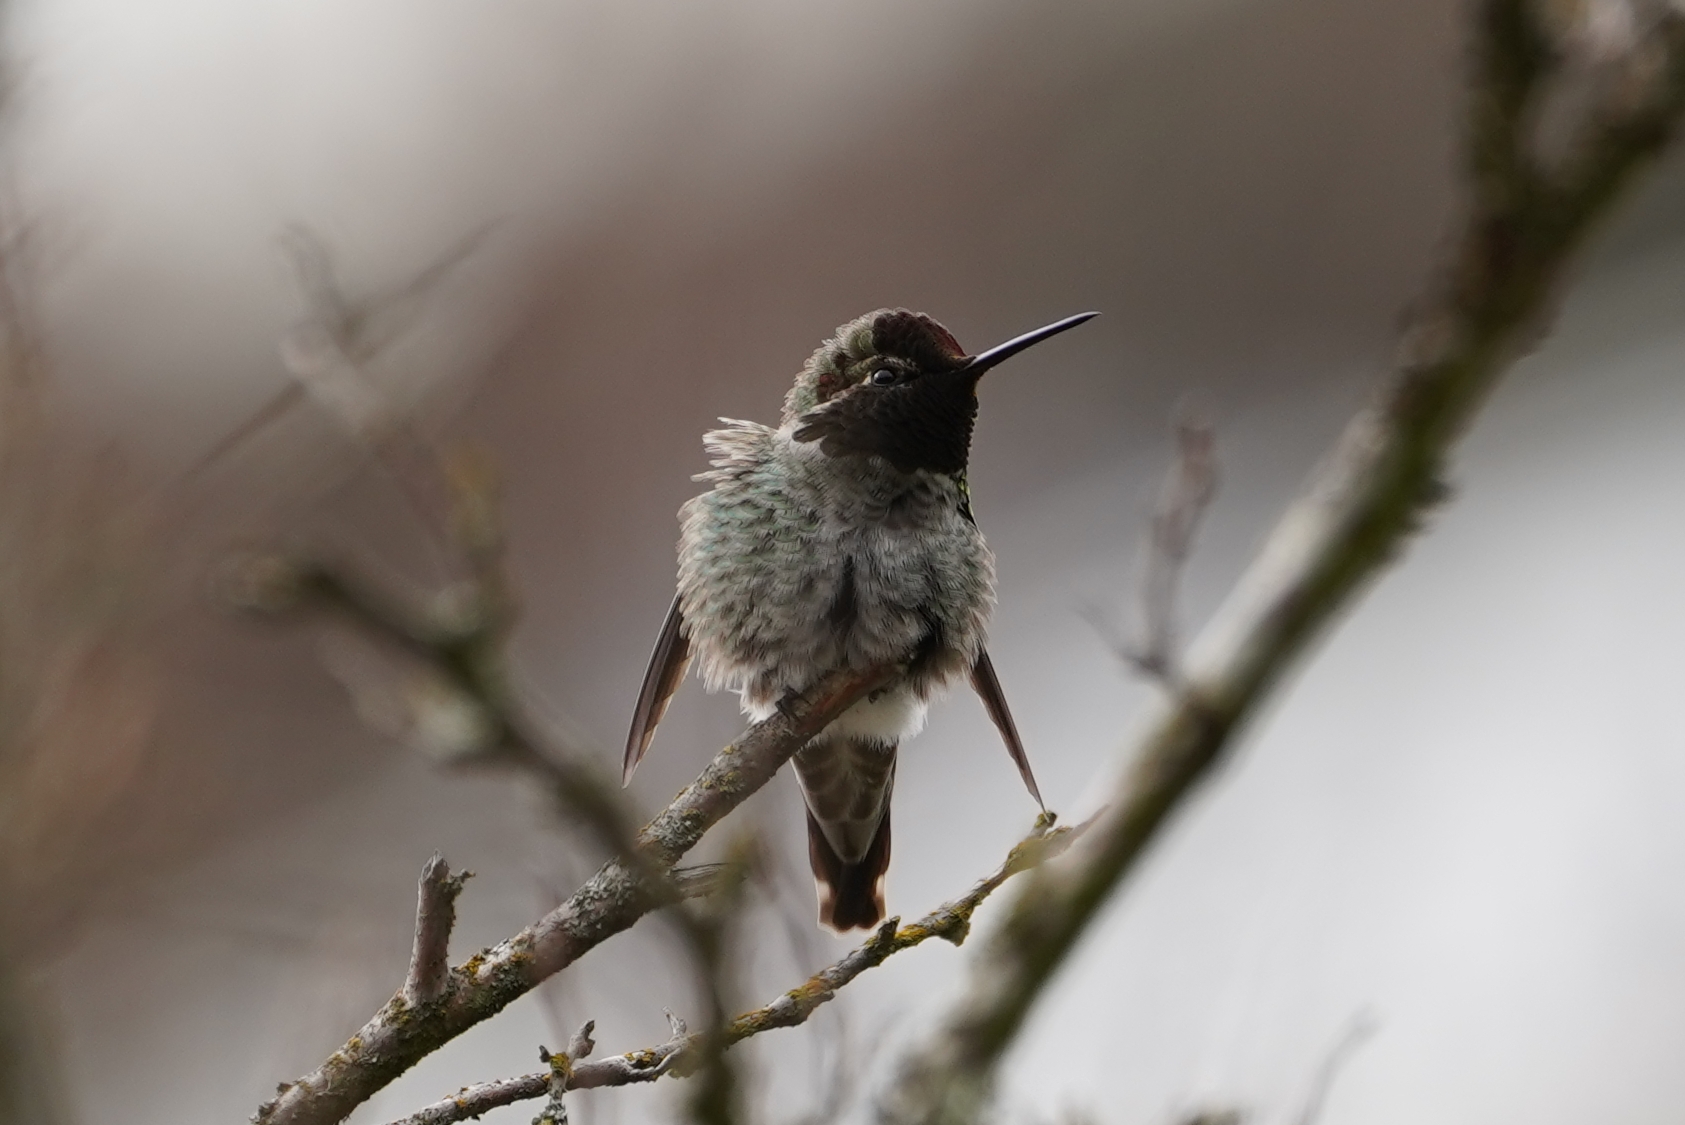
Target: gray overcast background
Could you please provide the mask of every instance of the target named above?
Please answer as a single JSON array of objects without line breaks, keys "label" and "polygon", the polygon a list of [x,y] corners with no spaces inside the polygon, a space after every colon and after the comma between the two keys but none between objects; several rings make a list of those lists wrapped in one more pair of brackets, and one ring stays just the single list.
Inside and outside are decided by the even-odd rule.
[{"label": "gray overcast background", "polygon": [[[1087,307],[1104,318],[1016,361],[985,383],[971,485],[1002,579],[992,648],[1052,806],[1078,814],[1145,698],[1083,620],[1086,606],[1124,602],[1176,403],[1192,395],[1217,425],[1225,482],[1188,578],[1186,619],[1202,622],[1376,373],[1452,213],[1462,5],[1448,0],[922,0],[252,2],[32,0],[12,6],[12,50],[23,62],[14,145],[18,189],[46,233],[45,301],[63,400],[93,430],[120,439],[140,473],[167,479],[287,384],[276,343],[300,310],[274,243],[285,223],[306,223],[334,248],[353,292],[393,287],[484,220],[499,222],[378,366],[391,396],[496,453],[526,613],[517,644],[522,680],[604,748],[617,744],[672,583],[675,518],[715,416],[773,419],[790,376],[836,324],[882,304],[926,309],[974,349]],[[1679,684],[1685,562],[1685,181],[1676,162],[1652,181],[1590,263],[1555,336],[1506,383],[1458,459],[1455,501],[1289,686],[1230,768],[1189,808],[1042,1006],[1007,1070],[1012,1118],[1036,1122],[1075,1107],[1111,1123],[1156,1123],[1199,1103],[1242,1104],[1270,1125],[1290,1121],[1322,1056],[1358,1011],[1380,1023],[1335,1090],[1324,1124],[1676,1122],[1685,1095],[1685,726]],[[587,870],[515,780],[442,775],[359,725],[306,631],[228,622],[186,592],[171,631],[166,738],[112,836],[109,871],[50,973],[75,1101],[87,1121],[230,1122],[342,1041],[397,985],[406,959],[415,872],[435,847],[471,869],[457,951],[512,933]],[[331,421],[304,409],[270,429],[223,469],[193,538],[200,562],[230,541],[301,534],[354,545],[427,579],[396,497]],[[979,706],[958,692],[903,755],[890,909],[919,913],[995,864],[1034,813]],[[603,1051],[656,1041],[684,993],[649,922],[560,981],[547,999],[567,1025],[594,1016]],[[466,1083],[535,1069],[537,1044],[562,1038],[531,999],[428,1061],[355,1118],[387,1121]],[[850,991],[846,1026],[856,1041],[913,1034],[960,977],[966,954],[942,946],[904,956]],[[632,793],[653,809],[737,728],[734,704],[689,685],[676,704]],[[795,1117],[829,1030],[771,1038],[755,1052],[781,1122]],[[783,778],[749,810],[802,867],[797,795]],[[584,1098],[591,1123],[644,1120],[672,1094],[664,1087]],[[810,970],[779,953],[757,965],[755,999]]]}]

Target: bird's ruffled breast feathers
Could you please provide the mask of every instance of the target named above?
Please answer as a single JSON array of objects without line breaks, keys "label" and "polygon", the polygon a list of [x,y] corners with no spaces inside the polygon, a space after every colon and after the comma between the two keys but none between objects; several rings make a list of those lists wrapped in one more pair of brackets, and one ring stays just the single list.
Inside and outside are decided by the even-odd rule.
[{"label": "bird's ruffled breast feathers", "polygon": [[717,485],[739,482],[767,463],[775,437],[776,430],[756,422],[721,417],[724,428],[704,433],[703,443],[713,469],[695,475],[692,479]]}]

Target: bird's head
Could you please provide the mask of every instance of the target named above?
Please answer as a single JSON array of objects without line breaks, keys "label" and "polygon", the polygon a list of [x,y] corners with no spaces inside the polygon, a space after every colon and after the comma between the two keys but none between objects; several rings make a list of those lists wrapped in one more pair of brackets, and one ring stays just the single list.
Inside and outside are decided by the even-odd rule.
[{"label": "bird's head", "polygon": [[1058,321],[975,356],[966,354],[949,331],[929,316],[903,309],[880,309],[845,324],[811,356],[785,400],[784,421],[795,425],[794,440],[819,443],[822,452],[831,457],[878,455],[902,472],[919,470],[958,475],[965,471],[977,406],[976,389],[981,375],[1015,353],[1096,316],[1092,311]]}]

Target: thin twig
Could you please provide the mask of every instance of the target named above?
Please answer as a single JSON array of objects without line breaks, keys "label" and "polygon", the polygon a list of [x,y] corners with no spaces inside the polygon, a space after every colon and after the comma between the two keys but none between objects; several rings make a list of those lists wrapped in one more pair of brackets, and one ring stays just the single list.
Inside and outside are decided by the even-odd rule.
[{"label": "thin twig", "polygon": [[[1054,827],[1052,814],[1043,814],[1030,834],[1015,846],[1001,865],[962,896],[941,905],[913,924],[901,927],[897,918],[889,918],[865,943],[768,1004],[735,1017],[724,1029],[724,1045],[729,1047],[769,1030],[798,1026],[857,977],[897,953],[938,937],[959,946],[969,934],[971,916],[986,898],[1013,876],[1036,867],[1065,852],[1087,829],[1090,822],[1072,827]],[[691,1074],[703,1049],[703,1035],[681,1032],[653,1047],[571,1067],[568,1089],[604,1088],[651,1082],[665,1074]],[[481,1115],[493,1108],[546,1096],[550,1090],[549,1074],[535,1074],[468,1087],[391,1125],[447,1125]]]},{"label": "thin twig", "polygon": [[[434,289],[481,245],[494,224],[488,223],[475,228],[401,286],[382,294],[354,300],[342,290],[329,248],[314,231],[298,223],[287,226],[278,239],[279,247],[294,273],[305,308],[305,317],[292,329],[283,352],[292,379],[193,463],[183,476],[184,481],[199,478],[312,397],[320,397],[323,388],[314,374],[324,347],[332,351],[344,370],[335,377],[342,385],[349,377],[358,385],[353,393],[340,386],[338,398],[330,392],[327,400],[342,406],[347,395],[369,406],[367,422],[392,412],[361,371],[409,327]],[[349,422],[342,409],[332,411]],[[307,339],[313,341],[310,347],[300,347]]]},{"label": "thin twig", "polygon": [[1151,522],[1138,594],[1140,638],[1134,647],[1122,655],[1143,673],[1173,688],[1181,681],[1176,618],[1179,585],[1198,527],[1216,492],[1218,475],[1213,427],[1190,416],[1176,423],[1177,460],[1162,486]]},{"label": "thin twig", "polygon": [[909,1125],[959,1125],[986,1117],[996,1068],[1036,1000],[1117,886],[1133,870],[1176,808],[1217,765],[1272,689],[1370,579],[1395,557],[1431,507],[1447,493],[1441,479],[1448,452],[1503,372],[1533,341],[1576,254],[1622,187],[1670,141],[1685,105],[1685,12],[1671,8],[1629,55],[1618,95],[1591,102],[1560,166],[1547,172],[1534,151],[1538,107],[1558,58],[1531,0],[1482,0],[1477,9],[1467,155],[1472,191],[1445,277],[1407,341],[1396,370],[1375,401],[1350,424],[1330,459],[1284,518],[1191,659],[1185,682],[1148,720],[1128,748],[1134,762],[1078,858],[1029,880],[973,970],[971,984],[924,1047],[909,1056],[880,1107],[881,1120]]},{"label": "thin twig", "polygon": [[1315,1125],[1319,1122],[1334,1084],[1352,1057],[1378,1031],[1379,1023],[1370,1012],[1364,1011],[1355,1015],[1322,1061],[1313,1079],[1302,1109],[1296,1119],[1296,1125]]}]

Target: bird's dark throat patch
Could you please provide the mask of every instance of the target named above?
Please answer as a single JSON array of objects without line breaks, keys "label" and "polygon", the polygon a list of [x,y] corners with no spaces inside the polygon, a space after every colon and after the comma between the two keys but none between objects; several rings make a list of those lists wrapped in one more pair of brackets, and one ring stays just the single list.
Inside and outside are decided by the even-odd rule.
[{"label": "bird's dark throat patch", "polygon": [[965,472],[977,409],[976,376],[958,370],[919,373],[900,385],[881,387],[858,383],[800,419],[793,438],[800,442],[818,441],[825,454],[832,457],[878,455],[903,473],[919,470],[955,475]]}]

